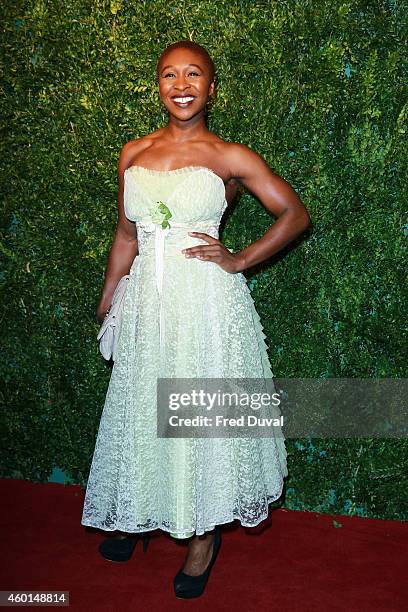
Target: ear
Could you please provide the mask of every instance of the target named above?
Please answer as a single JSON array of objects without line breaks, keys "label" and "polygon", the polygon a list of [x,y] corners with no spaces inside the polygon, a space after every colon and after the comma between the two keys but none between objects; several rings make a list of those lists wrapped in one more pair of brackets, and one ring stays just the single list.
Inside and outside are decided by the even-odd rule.
[{"label": "ear", "polygon": [[210,85],[209,87],[208,94],[209,96],[213,95],[215,87],[215,81],[213,80]]}]

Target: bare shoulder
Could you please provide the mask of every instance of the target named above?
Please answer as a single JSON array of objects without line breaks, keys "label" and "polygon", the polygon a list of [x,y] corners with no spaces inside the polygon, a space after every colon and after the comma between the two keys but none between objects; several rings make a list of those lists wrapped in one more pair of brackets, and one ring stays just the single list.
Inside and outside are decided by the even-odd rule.
[{"label": "bare shoulder", "polygon": [[156,140],[160,138],[163,128],[156,130],[156,131],[136,139],[131,140],[124,144],[121,150],[119,158],[118,169],[119,173],[124,171],[140,153],[152,146]]},{"label": "bare shoulder", "polygon": [[224,141],[222,153],[226,163],[228,166],[231,178],[240,179],[244,179],[254,173],[258,174],[269,173],[273,173],[273,171],[262,156],[245,144]]},{"label": "bare shoulder", "polygon": [[248,146],[240,143],[225,143],[224,157],[231,179],[241,183],[260,200],[269,211],[277,217],[290,207],[294,210],[301,208],[303,214],[307,212],[298,195],[289,183],[271,168],[263,157]]}]

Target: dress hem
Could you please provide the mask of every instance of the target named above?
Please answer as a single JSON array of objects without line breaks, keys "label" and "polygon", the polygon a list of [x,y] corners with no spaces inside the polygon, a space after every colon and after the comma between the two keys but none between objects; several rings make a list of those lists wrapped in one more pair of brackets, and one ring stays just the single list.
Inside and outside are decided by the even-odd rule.
[{"label": "dress hem", "polygon": [[267,519],[271,511],[269,507],[270,504],[278,500],[282,495],[284,484],[284,480],[280,492],[277,496],[267,496],[267,500],[268,510],[259,517],[256,523],[248,523],[243,521],[240,516],[233,515],[224,520],[220,520],[198,532],[196,529],[186,529],[181,532],[183,535],[178,536],[172,529],[162,526],[158,526],[147,529],[142,529],[135,531],[130,531],[126,528],[121,528],[116,525],[113,529],[107,529],[103,527],[97,526],[87,521],[81,521],[82,525],[91,527],[109,532],[120,531],[131,533],[144,533],[157,530],[164,531],[176,539],[186,539],[192,536],[185,536],[184,533],[191,533],[199,536],[208,531],[212,531],[216,525],[223,525],[238,520],[242,527],[250,528],[258,526],[262,522]]}]

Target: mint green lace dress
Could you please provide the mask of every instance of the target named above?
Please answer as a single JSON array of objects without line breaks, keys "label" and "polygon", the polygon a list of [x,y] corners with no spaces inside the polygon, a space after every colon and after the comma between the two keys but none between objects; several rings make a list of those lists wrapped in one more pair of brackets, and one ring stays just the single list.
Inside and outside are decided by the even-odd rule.
[{"label": "mint green lace dress", "polygon": [[[181,249],[206,242],[188,235],[188,231],[201,231],[218,238],[219,223],[227,205],[222,178],[206,167],[191,166],[171,171],[157,171],[131,165],[125,172],[124,202],[126,217],[136,222],[139,251],[132,264],[124,301],[121,332],[101,419],[85,494],[81,524],[108,531],[143,532],[159,528],[178,538],[204,534],[215,526],[238,519],[243,526],[254,527],[268,516],[268,504],[280,497],[287,472],[285,443],[282,436],[250,438],[158,438],[156,431],[156,386],[158,377],[177,378],[272,378],[263,329],[244,275],[240,273],[228,273],[214,262],[185,257]],[[161,200],[171,213],[170,228],[163,230],[151,207]]]}]

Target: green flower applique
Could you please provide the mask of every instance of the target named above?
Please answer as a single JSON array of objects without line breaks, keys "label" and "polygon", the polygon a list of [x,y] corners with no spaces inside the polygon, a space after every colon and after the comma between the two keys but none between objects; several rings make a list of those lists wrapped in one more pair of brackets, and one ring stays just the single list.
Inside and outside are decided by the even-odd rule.
[{"label": "green flower applique", "polygon": [[150,211],[151,218],[153,223],[160,225],[163,229],[170,228],[170,225],[168,221],[172,216],[172,214],[167,206],[162,202],[158,201],[154,207]]}]

